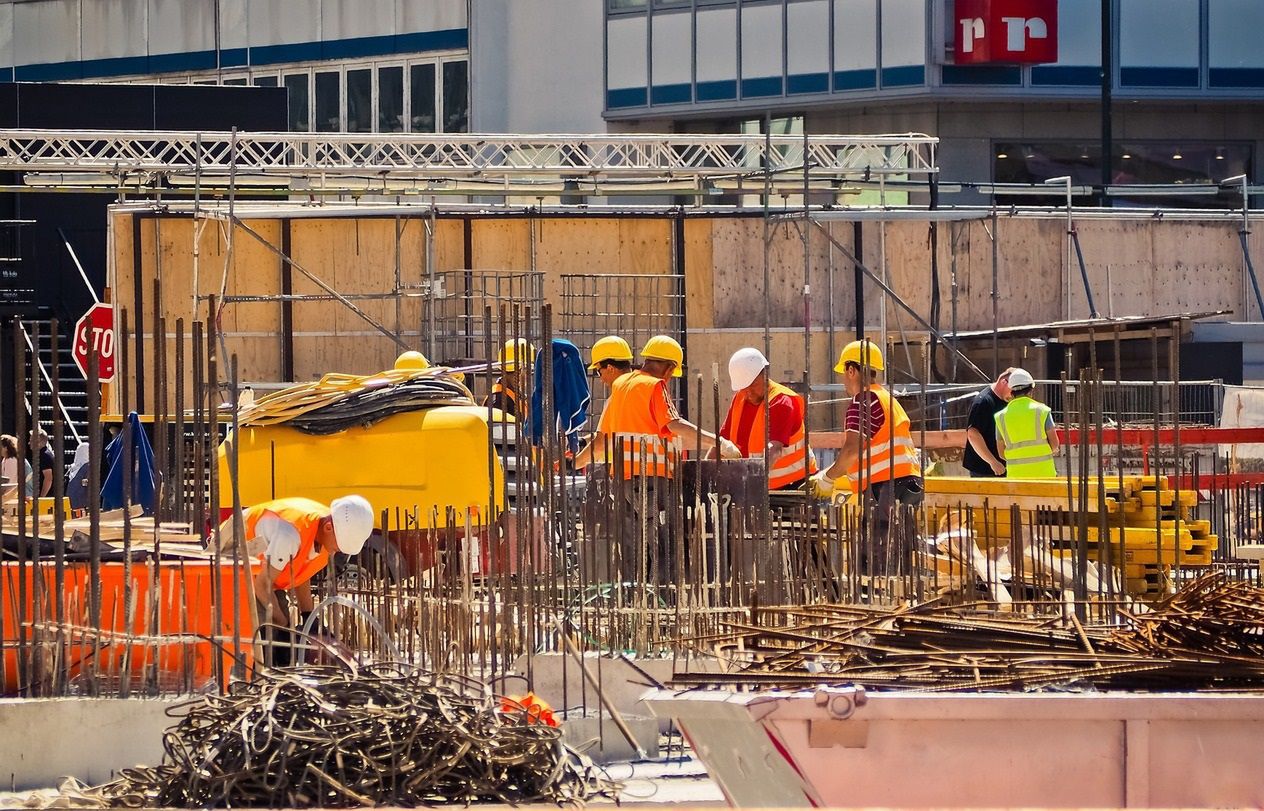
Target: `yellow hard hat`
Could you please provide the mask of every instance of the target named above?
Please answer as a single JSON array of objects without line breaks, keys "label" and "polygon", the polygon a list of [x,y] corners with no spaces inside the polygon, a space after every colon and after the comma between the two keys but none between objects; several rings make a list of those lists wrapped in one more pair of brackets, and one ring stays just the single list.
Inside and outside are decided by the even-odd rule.
[{"label": "yellow hard hat", "polygon": [[885,365],[884,358],[878,346],[868,339],[850,342],[843,349],[838,362],[834,368],[835,372],[841,374],[845,372],[846,363],[855,363],[862,368],[866,366],[873,371],[885,371]]},{"label": "yellow hard hat", "polygon": [[399,370],[425,370],[431,366],[428,360],[421,352],[409,350],[404,352],[398,356],[394,363],[394,369]]},{"label": "yellow hard hat", "polygon": [[517,370],[520,362],[534,362],[536,355],[535,350],[524,337],[507,341],[501,351],[499,357],[502,370],[506,372],[513,372]]},{"label": "yellow hard hat", "polygon": [[677,341],[666,335],[657,335],[649,339],[641,350],[640,354],[643,359],[650,359],[670,361],[676,364],[672,374],[673,377],[680,377],[683,373],[683,349]]},{"label": "yellow hard hat", "polygon": [[625,361],[633,361],[633,353],[627,341],[617,336],[607,336],[598,340],[592,347],[589,371],[596,371],[601,362],[610,360]]}]

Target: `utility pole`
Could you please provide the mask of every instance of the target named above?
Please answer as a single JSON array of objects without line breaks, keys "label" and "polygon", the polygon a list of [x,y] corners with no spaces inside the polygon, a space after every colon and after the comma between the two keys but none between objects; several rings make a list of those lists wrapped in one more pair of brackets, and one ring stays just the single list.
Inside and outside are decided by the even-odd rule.
[{"label": "utility pole", "polygon": [[1100,207],[1110,207],[1110,202],[1107,190],[1113,180],[1113,156],[1112,101],[1113,67],[1113,0],[1101,0],[1101,145],[1102,189],[1099,202]]}]

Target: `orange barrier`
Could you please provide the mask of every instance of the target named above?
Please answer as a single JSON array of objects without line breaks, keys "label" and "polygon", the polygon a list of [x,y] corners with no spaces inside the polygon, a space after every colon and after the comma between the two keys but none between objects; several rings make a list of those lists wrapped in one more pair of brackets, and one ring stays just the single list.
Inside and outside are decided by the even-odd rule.
[{"label": "orange barrier", "polygon": [[[52,562],[20,566],[11,560],[0,567],[0,606],[3,623],[0,639],[3,693],[12,694],[27,688],[26,674],[41,667],[46,673],[64,669],[71,680],[90,671],[95,658],[96,670],[107,683],[114,683],[127,671],[136,690],[151,667],[157,665],[160,684],[204,687],[215,680],[217,659],[225,678],[234,664],[233,629],[240,626],[241,654],[248,668],[252,661],[251,593],[249,571],[243,567],[237,579],[237,598],[234,602],[233,564],[212,565],[205,561],[162,562],[154,595],[150,595],[152,564],[135,562],[131,567],[131,596],[134,607],[128,622],[123,563],[101,563],[101,632],[99,641],[91,623],[88,563],[66,564],[63,575],[64,619],[58,624],[55,611],[56,571]],[[214,629],[213,605],[217,572],[224,603],[221,625]],[[56,641],[59,628],[67,641],[60,651]],[[45,641],[38,653],[32,644],[36,636]],[[24,623],[19,625],[19,604]],[[55,660],[64,655],[65,664]]]}]

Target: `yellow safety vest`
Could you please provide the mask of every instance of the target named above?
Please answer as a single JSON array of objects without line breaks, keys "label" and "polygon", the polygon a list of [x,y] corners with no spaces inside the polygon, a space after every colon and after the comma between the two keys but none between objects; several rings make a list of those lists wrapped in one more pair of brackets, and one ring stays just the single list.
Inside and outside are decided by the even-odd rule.
[{"label": "yellow safety vest", "polygon": [[1026,396],[1015,398],[1000,412],[995,415],[997,433],[1005,445],[1006,478],[1051,478],[1057,475],[1053,452],[1046,433],[1046,423],[1052,411],[1049,407]]}]

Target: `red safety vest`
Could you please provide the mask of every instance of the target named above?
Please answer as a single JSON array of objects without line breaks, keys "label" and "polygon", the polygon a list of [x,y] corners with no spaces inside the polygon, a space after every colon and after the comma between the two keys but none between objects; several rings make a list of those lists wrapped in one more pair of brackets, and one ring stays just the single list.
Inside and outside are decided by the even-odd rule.
[{"label": "red safety vest", "polygon": [[[777,489],[794,483],[817,471],[816,461],[807,450],[805,423],[801,419],[783,453],[778,459],[772,461],[769,473],[769,489]],[[743,392],[739,392],[733,399],[726,421],[733,431],[738,431],[743,422],[747,408],[756,410],[746,437],[726,437],[735,443],[747,458],[762,457],[767,439],[765,420],[767,411],[762,403],[758,405],[751,405]],[[784,395],[794,398],[802,415],[804,410],[802,398],[786,386],[770,380],[766,399],[770,402],[773,398]]]}]

